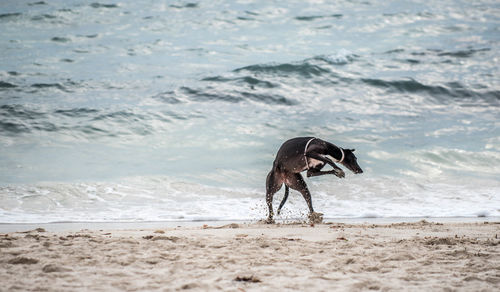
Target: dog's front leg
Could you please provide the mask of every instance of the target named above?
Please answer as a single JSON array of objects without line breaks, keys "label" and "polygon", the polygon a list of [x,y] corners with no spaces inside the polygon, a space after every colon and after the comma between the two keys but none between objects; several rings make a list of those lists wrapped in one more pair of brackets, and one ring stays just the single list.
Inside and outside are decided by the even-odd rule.
[{"label": "dog's front leg", "polygon": [[334,169],[335,170],[325,171],[320,171],[316,169],[309,169],[307,172],[307,177],[321,176],[322,175],[333,174],[337,175],[337,171]]},{"label": "dog's front leg", "polygon": [[341,169],[339,167],[335,166],[333,172],[334,170],[334,173],[337,177],[342,178],[346,177],[345,176],[345,172]]},{"label": "dog's front leg", "polygon": [[325,172],[317,171],[321,174],[317,174],[311,173],[311,175],[307,172],[308,177],[310,176],[314,176],[332,173],[336,175],[336,176],[340,178],[344,178],[345,174],[343,170],[338,167],[332,160],[319,154],[312,152],[306,154],[307,157],[322,161],[332,166],[335,169],[331,171],[333,172]]}]

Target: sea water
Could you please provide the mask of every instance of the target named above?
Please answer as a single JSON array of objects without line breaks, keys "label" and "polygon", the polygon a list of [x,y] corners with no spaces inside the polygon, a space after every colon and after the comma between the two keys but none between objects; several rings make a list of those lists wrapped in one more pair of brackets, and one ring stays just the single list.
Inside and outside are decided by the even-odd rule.
[{"label": "sea water", "polygon": [[[254,220],[266,217],[265,180],[281,142],[296,136],[315,136],[346,148],[354,148],[364,174],[347,173],[345,180],[330,176],[307,178],[315,209],[329,218],[436,216],[500,216],[500,3],[496,1],[376,1],[246,1],[44,1],[0,1],[0,223],[83,221]],[[280,218],[306,218],[307,207],[301,195],[293,190]],[[275,195],[275,208],[283,195],[283,189]]]}]

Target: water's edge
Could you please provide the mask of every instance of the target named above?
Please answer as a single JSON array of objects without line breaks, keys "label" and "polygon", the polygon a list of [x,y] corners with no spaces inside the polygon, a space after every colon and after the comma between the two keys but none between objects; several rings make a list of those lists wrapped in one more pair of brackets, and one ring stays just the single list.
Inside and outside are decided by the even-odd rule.
[{"label": "water's edge", "polygon": [[[68,222],[46,223],[0,223],[0,233],[23,232],[38,228],[42,228],[46,231],[51,232],[75,232],[83,230],[107,230],[145,230],[184,227],[201,227],[205,225],[212,226],[222,226],[233,223],[242,224],[255,224],[260,222],[258,220],[247,220],[189,221],[158,221],[136,222]],[[443,223],[470,223],[491,222],[500,223],[500,217],[395,217],[367,218],[358,217],[354,218],[325,218],[324,223],[329,224],[334,223],[357,224],[380,224],[407,223],[418,222],[424,220],[428,222]],[[276,220],[278,224],[298,224],[307,223],[302,219],[292,220],[288,219],[286,220]]]}]

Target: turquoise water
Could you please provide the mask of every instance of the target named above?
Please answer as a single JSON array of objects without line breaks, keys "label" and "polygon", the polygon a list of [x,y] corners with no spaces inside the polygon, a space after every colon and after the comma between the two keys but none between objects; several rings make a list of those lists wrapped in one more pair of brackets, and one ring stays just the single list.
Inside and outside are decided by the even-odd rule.
[{"label": "turquoise water", "polygon": [[[329,217],[454,216],[500,216],[500,81],[499,77],[500,4],[495,1],[286,1],[179,1],[126,1],[97,3],[92,1],[3,1],[0,10],[0,222],[109,221],[232,219],[264,218],[264,179],[282,142],[294,136],[316,136],[347,148],[354,148],[365,174],[340,180],[333,176],[307,179],[316,209]],[[289,218],[303,217],[307,209],[300,195],[293,192],[284,210]]]}]

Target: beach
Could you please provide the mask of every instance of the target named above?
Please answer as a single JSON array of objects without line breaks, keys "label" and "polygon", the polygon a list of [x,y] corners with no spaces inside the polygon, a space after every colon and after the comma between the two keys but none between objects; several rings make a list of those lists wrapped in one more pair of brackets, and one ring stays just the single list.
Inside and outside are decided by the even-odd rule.
[{"label": "beach", "polygon": [[500,287],[500,226],[499,222],[437,222],[422,220],[417,222],[375,223],[331,223],[311,225],[304,223],[275,224],[269,225],[254,223],[206,224],[200,221],[199,225],[146,229],[137,228],[120,230],[88,229],[67,231],[48,231],[41,227],[29,231],[0,233],[0,291],[175,291],[179,290],[210,291],[360,291],[368,290],[395,291],[494,291]]},{"label": "beach", "polygon": [[[500,2],[491,0],[397,1],[226,1],[51,1],[3,1],[0,5],[0,233],[0,291],[445,291],[500,291],[500,77]],[[312,200],[291,188],[289,198],[277,214],[286,190],[282,187],[273,197],[276,225],[258,223],[268,215],[266,177],[281,161],[275,160],[283,143],[297,137],[318,138],[341,150],[340,160],[322,169],[327,172],[340,166],[345,172],[345,179],[319,173],[308,165],[321,154],[316,144],[296,144],[293,161],[306,164],[303,173]],[[313,209],[325,215],[322,224],[303,223]],[[355,160],[364,173],[350,171]]]}]

